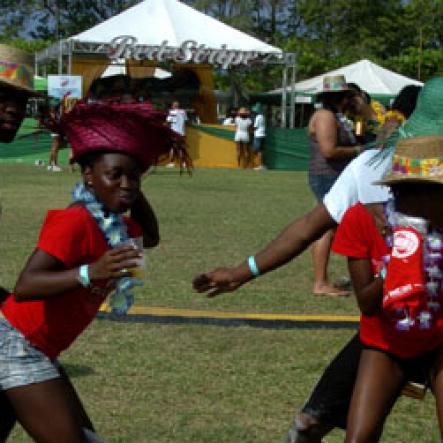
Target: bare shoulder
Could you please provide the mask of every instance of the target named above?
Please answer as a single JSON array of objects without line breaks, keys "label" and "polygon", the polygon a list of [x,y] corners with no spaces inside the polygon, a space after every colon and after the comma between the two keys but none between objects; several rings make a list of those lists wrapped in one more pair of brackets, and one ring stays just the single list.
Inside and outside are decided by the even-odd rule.
[{"label": "bare shoulder", "polygon": [[334,114],[329,110],[323,109],[319,109],[313,114],[309,123],[309,133],[316,133],[316,130],[322,128],[335,128],[336,124],[336,120]]},{"label": "bare shoulder", "polygon": [[317,121],[335,121],[335,117],[332,111],[325,109],[320,109],[316,111],[313,116]]}]

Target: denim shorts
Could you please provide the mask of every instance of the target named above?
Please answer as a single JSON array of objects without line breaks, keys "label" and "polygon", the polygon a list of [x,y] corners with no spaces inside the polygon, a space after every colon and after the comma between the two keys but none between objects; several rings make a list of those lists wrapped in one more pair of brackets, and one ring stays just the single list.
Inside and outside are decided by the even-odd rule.
[{"label": "denim shorts", "polygon": [[338,174],[313,174],[309,173],[308,177],[309,185],[316,198],[318,202],[322,202],[324,197],[328,192],[338,178]]},{"label": "denim shorts", "polygon": [[50,360],[47,356],[30,344],[24,336],[18,331],[4,318],[0,314],[0,390],[7,390],[13,388],[40,382],[60,377],[59,371],[56,366],[57,363]]},{"label": "denim shorts", "polygon": [[256,152],[260,152],[262,149],[263,144],[264,140],[264,137],[255,137],[253,138],[253,142],[252,144],[253,148]]}]

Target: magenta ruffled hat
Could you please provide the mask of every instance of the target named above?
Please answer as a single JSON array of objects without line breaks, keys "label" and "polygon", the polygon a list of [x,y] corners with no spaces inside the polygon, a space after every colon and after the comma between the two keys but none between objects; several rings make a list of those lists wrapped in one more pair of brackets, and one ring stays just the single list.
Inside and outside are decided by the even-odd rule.
[{"label": "magenta ruffled hat", "polygon": [[161,155],[168,153],[173,143],[182,137],[170,129],[165,123],[166,113],[155,110],[150,103],[108,101],[88,103],[84,101],[79,101],[70,112],[63,114],[59,126],[62,132],[67,138],[73,150],[73,157],[72,161],[76,161],[82,156],[93,151],[113,151],[127,154],[135,158],[142,171],[146,171],[151,165],[155,164]]}]

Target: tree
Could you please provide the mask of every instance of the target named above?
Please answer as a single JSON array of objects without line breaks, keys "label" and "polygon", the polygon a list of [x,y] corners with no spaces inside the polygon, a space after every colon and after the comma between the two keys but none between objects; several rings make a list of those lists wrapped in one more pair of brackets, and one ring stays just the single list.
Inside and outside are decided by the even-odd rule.
[{"label": "tree", "polygon": [[20,37],[26,37],[34,39],[45,39],[54,41],[80,32],[119,13],[138,2],[137,0],[116,0],[112,1],[98,0],[77,1],[71,0],[18,0],[13,3],[3,0],[0,3],[0,27],[3,39],[10,39]]},{"label": "tree", "polygon": [[[361,59],[367,58],[403,74],[425,80],[438,72],[442,72],[443,20],[443,0],[340,0],[181,0],[187,4],[225,23],[289,52],[297,52],[297,80],[304,79]],[[83,1],[65,0],[17,0],[13,3],[9,0],[0,0],[0,40],[9,42],[19,38],[15,44],[25,48],[29,39],[36,42],[28,45],[37,47],[80,32],[132,6],[140,0],[87,0]],[[246,88],[264,90],[279,86],[281,82],[281,66],[267,66],[251,71],[238,69],[232,77]],[[218,87],[227,87],[228,76],[224,73],[217,76]]]}]

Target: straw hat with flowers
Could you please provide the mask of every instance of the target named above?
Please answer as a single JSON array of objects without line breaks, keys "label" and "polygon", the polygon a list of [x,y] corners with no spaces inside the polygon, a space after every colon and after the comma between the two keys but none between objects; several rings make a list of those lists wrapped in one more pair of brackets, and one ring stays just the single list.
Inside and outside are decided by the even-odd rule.
[{"label": "straw hat with flowers", "polygon": [[347,83],[344,75],[335,75],[333,76],[327,76],[323,77],[323,90],[319,93],[339,92],[346,91],[350,90],[350,89]]},{"label": "straw hat with flowers", "polygon": [[394,152],[391,169],[385,177],[375,184],[390,185],[402,182],[430,182],[443,184],[443,136],[433,135],[400,139],[398,142]]},{"label": "straw hat with flowers", "polygon": [[34,71],[33,73],[34,58],[31,54],[16,48],[4,44],[0,44],[0,85],[5,85],[10,86],[22,91],[27,92],[31,95],[41,95],[33,90],[33,83]]}]

